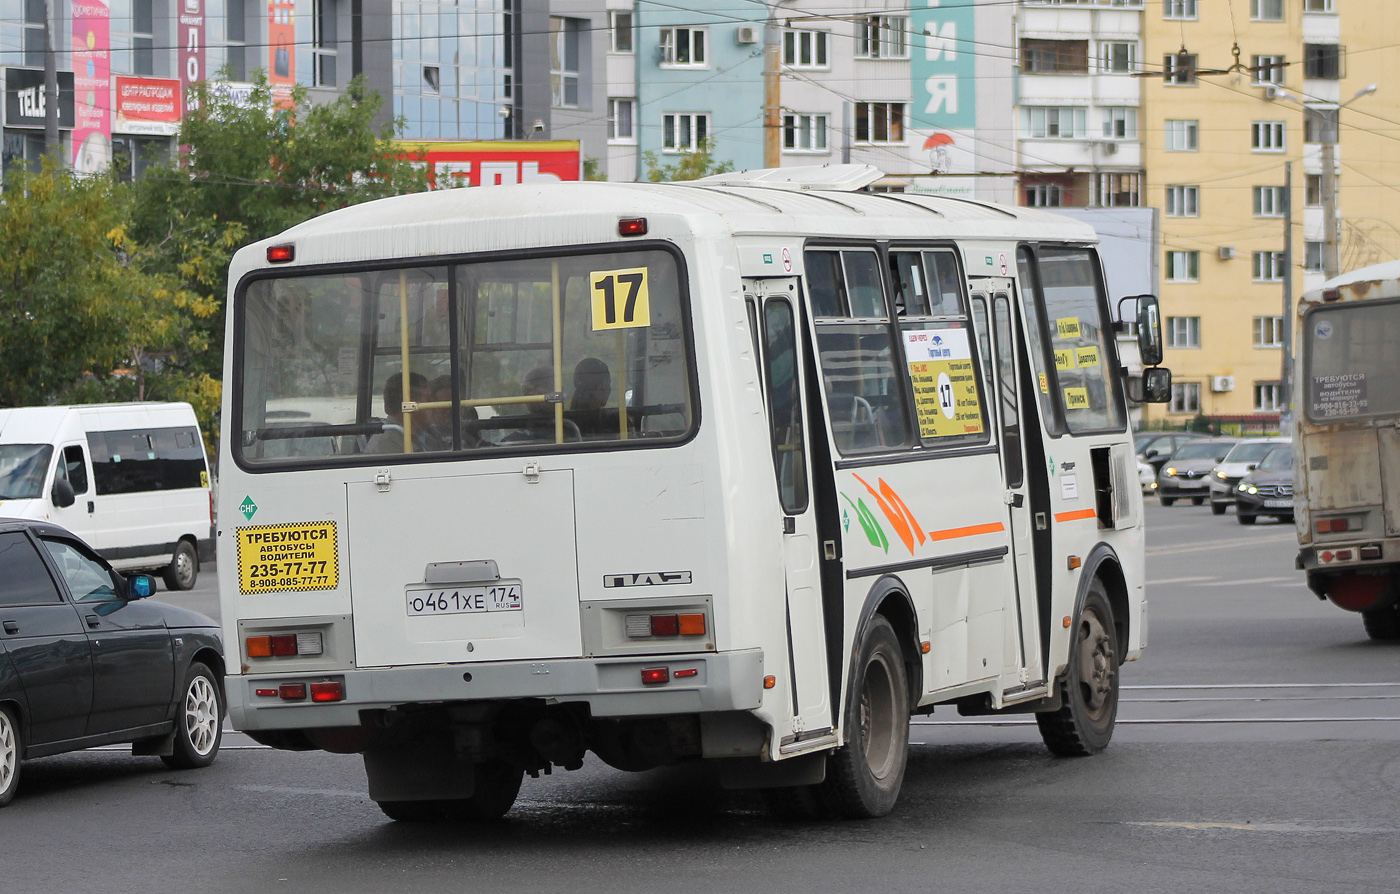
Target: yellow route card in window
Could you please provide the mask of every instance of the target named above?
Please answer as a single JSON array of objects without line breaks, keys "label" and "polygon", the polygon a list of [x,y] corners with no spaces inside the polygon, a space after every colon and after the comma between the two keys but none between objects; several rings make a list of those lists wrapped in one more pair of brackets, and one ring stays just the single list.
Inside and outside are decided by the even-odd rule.
[{"label": "yellow route card in window", "polygon": [[967,331],[963,329],[909,330],[903,333],[920,434],[925,439],[981,433],[983,429],[982,408],[974,374]]},{"label": "yellow route card in window", "polygon": [[650,326],[648,270],[645,266],[593,272],[589,278],[592,301],[592,330],[597,331],[646,327]]},{"label": "yellow route card in window", "polygon": [[1076,317],[1068,317],[1056,319],[1056,333],[1059,338],[1064,339],[1080,338],[1081,334],[1080,320]]}]

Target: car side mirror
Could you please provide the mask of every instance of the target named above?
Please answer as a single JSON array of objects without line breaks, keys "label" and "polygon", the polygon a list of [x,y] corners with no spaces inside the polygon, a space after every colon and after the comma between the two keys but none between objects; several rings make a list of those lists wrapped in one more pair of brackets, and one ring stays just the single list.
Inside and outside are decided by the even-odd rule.
[{"label": "car side mirror", "polygon": [[149,597],[155,592],[155,579],[148,574],[134,574],[127,576],[127,599],[132,600],[141,599]]},{"label": "car side mirror", "polygon": [[1258,469],[1258,464],[1248,464],[1246,468],[1249,473]]},{"label": "car side mirror", "polygon": [[1130,376],[1127,380],[1128,398],[1136,403],[1168,403],[1171,399],[1172,375],[1170,369],[1162,367],[1150,367],[1143,370],[1142,376]]},{"label": "car side mirror", "polygon": [[75,504],[75,494],[71,483],[65,478],[55,479],[51,492],[51,501],[57,508],[66,508]]},{"label": "car side mirror", "polygon": [[1161,454],[1157,448],[1149,448],[1144,454],[1145,459],[1150,459],[1158,456]]}]

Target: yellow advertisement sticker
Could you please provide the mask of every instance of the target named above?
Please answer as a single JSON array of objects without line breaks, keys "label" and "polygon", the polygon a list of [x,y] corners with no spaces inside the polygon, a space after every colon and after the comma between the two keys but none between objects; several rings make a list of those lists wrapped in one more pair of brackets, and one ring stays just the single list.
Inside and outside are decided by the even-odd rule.
[{"label": "yellow advertisement sticker", "polygon": [[240,591],[245,594],[333,589],[338,586],[338,545],[336,523],[329,521],[278,524],[237,528],[235,532]]},{"label": "yellow advertisement sticker", "polygon": [[979,393],[974,375],[967,331],[962,329],[907,331],[904,336],[911,386],[915,401],[920,434],[923,439],[982,433],[983,417]]},{"label": "yellow advertisement sticker", "polygon": [[209,488],[209,475],[207,470],[201,470],[200,475],[201,487],[205,488]]},{"label": "yellow advertisement sticker", "polygon": [[1074,368],[1074,352],[1070,349],[1054,350],[1054,357],[1055,365],[1058,370],[1069,370]]},{"label": "yellow advertisement sticker", "polygon": [[1099,352],[1097,346],[1077,348],[1075,352],[1076,365],[1080,368],[1086,368],[1097,367],[1099,364]]},{"label": "yellow advertisement sticker", "polygon": [[1043,373],[1039,373],[1039,383],[1040,391],[1044,394],[1048,394],[1050,393],[1047,376]]},{"label": "yellow advertisement sticker", "polygon": [[1065,407],[1067,410],[1086,409],[1090,408],[1090,401],[1087,389],[1082,387],[1072,387],[1063,389]]},{"label": "yellow advertisement sticker", "polygon": [[1058,337],[1064,339],[1075,338],[1079,338],[1081,334],[1080,322],[1078,318],[1060,318],[1056,320],[1056,328]]},{"label": "yellow advertisement sticker", "polygon": [[592,330],[597,331],[646,327],[650,326],[648,271],[646,266],[594,272],[590,274],[590,286],[592,299]]}]

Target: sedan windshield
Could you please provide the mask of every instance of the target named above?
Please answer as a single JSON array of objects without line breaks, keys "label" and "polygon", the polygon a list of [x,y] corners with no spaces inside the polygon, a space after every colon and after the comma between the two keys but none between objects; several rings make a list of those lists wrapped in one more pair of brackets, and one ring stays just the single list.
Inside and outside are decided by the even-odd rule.
[{"label": "sedan windshield", "polygon": [[1291,445],[1278,445],[1271,450],[1260,464],[1259,469],[1263,471],[1285,471],[1291,469],[1293,458],[1293,450]]},{"label": "sedan windshield", "polygon": [[1182,446],[1171,458],[1175,461],[1210,459],[1218,461],[1223,459],[1234,445],[1233,441],[1218,442],[1214,441],[1202,441]]},{"label": "sedan windshield", "polygon": [[39,497],[42,493],[44,481],[48,470],[53,449],[51,445],[23,444],[0,445],[0,499],[30,499]]},{"label": "sedan windshield", "polygon": [[1237,463],[1249,463],[1258,462],[1277,446],[1277,443],[1263,442],[1247,442],[1238,444],[1225,458],[1224,462]]}]

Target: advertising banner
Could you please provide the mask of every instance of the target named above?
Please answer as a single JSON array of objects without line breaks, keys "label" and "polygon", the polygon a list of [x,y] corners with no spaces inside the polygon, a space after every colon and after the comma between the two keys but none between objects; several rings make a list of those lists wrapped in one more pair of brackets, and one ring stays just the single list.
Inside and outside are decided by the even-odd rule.
[{"label": "advertising banner", "polygon": [[191,104],[195,102],[193,91],[189,88],[205,79],[205,0],[179,0],[178,29],[178,62],[185,107],[185,111],[192,111]]},{"label": "advertising banner", "polygon": [[295,56],[296,42],[293,18],[294,0],[270,0],[269,5],[268,49],[269,53],[267,76],[276,104],[290,106],[292,90],[296,83]]},{"label": "advertising banner", "polygon": [[[45,125],[45,109],[44,74],[43,69],[7,67],[5,71],[5,114],[4,125],[8,128],[32,128],[43,129]],[[58,118],[60,129],[72,129],[75,125],[74,102],[74,88],[75,80],[73,72],[58,71],[59,100]]]},{"label": "advertising banner", "polygon": [[[922,147],[923,159],[915,155],[915,166],[925,166],[932,175],[967,175],[977,171],[976,131],[977,119],[975,22],[977,0],[939,0],[914,6],[910,9],[912,101],[909,125],[911,144]],[[975,191],[972,181],[958,178],[936,182],[922,181],[916,190],[970,198]]]},{"label": "advertising banner", "polygon": [[552,181],[576,181],[580,179],[580,143],[576,141],[400,141],[394,142],[405,156],[426,163],[435,189],[459,185],[483,186]]},{"label": "advertising banner", "polygon": [[118,76],[115,80],[116,84],[115,118],[112,130],[116,133],[161,136],[172,136],[178,132],[181,119],[182,99],[181,81],[172,79]]},{"label": "advertising banner", "polygon": [[73,169],[80,174],[96,173],[106,168],[111,160],[110,69],[110,11],[104,0],[76,0],[72,5],[72,47],[71,52],[75,89],[75,118],[72,142],[74,148]]}]

